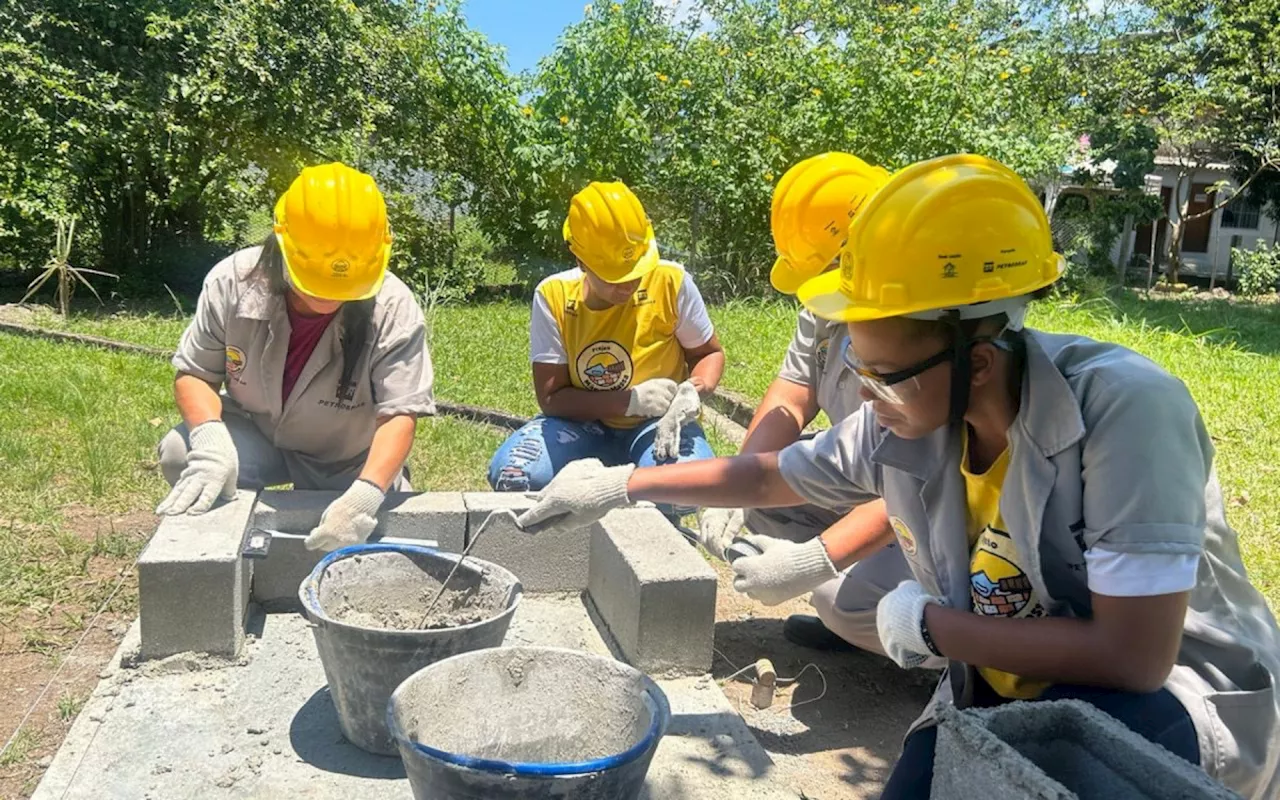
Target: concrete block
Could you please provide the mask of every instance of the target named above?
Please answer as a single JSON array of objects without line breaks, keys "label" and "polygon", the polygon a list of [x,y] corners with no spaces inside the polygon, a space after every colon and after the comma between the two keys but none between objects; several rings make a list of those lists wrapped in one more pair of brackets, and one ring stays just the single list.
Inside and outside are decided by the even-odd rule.
[{"label": "concrete block", "polygon": [[424,492],[420,493],[391,493],[379,513],[380,524],[373,534],[374,538],[391,537],[399,539],[435,539],[441,549],[450,552],[460,552],[464,549],[467,526],[467,511],[462,492]]},{"label": "concrete block", "polygon": [[626,509],[610,512],[595,526],[591,535],[589,557],[589,595],[599,615],[628,662],[652,674],[701,674],[711,669],[717,580],[714,571],[657,509]]},{"label": "concrete block", "polygon": [[[325,554],[308,550],[302,545],[306,535],[318,523],[324,510],[340,493],[315,491],[262,492],[253,515],[253,525],[284,533],[274,537],[267,558],[256,562],[253,581],[253,600],[269,611],[299,610],[297,592],[300,584]],[[461,493],[391,493],[380,510],[378,526],[371,537],[371,541],[399,541],[432,545],[451,552],[461,552],[465,542],[466,516]]]},{"label": "concrete block", "polygon": [[[370,538],[375,541],[383,537],[436,540],[440,548],[459,553],[465,544],[466,526],[466,510],[461,493],[449,492],[401,493],[391,492],[379,512],[379,524]],[[287,533],[306,534],[318,524],[324,511],[341,492],[292,490],[288,491],[268,491],[261,493],[253,518],[253,525]]]},{"label": "concrete block", "polygon": [[[573,530],[562,533],[529,534],[518,529],[508,520],[498,519],[493,522],[471,550],[471,555],[494,562],[512,571],[520,580],[526,592],[580,591],[587,588],[589,529]],[[463,493],[468,515],[468,537],[474,534],[493,511],[507,509],[520,513],[532,506],[534,502],[521,493]]]},{"label": "concrete block", "polygon": [[219,505],[203,515],[165,516],[138,561],[141,641],[141,659],[161,658],[188,650],[235,658],[243,644],[245,619],[253,569],[251,561],[241,558],[241,545],[251,518],[256,492],[240,491],[233,500]]},{"label": "concrete block", "polygon": [[941,709],[931,794],[932,800],[948,800],[959,797],[981,797],[985,800],[1069,800],[1075,798],[1107,798],[1111,800],[1153,800],[1176,797],[1185,800],[1238,800],[1239,796],[1161,746],[1152,743],[1097,708],[1078,700],[1017,702],[988,709],[957,710],[953,705]]}]

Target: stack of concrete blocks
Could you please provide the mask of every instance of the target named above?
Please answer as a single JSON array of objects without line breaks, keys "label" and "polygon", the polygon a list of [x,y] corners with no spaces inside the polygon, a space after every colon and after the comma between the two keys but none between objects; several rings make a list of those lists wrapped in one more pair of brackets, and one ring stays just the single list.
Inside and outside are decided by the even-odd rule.
[{"label": "stack of concrete blocks", "polygon": [[[504,565],[520,578],[526,592],[586,593],[600,625],[611,633],[617,656],[653,674],[701,674],[710,670],[714,622],[716,579],[714,571],[655,508],[619,509],[588,528],[557,534],[527,534],[506,520],[494,520],[470,554]],[[250,602],[270,612],[298,610],[297,587],[324,554],[305,550],[302,542],[336,494],[305,491],[244,492],[202,516],[165,518],[139,560],[142,659],[161,658],[183,652],[200,652],[228,658],[240,656]],[[461,552],[492,511],[526,509],[532,503],[519,493],[429,493],[391,494],[380,512],[378,526],[371,539],[431,543],[446,551]],[[241,557],[241,548],[247,530],[257,527],[284,532],[273,536],[268,556],[257,561]]]},{"label": "stack of concrete blocks", "polygon": [[930,800],[957,800],[970,797],[989,800],[1240,800],[1239,795],[1219,784],[1201,770],[1137,734],[1112,717],[1081,701],[1016,702],[992,708],[958,710],[950,706],[941,709]]}]

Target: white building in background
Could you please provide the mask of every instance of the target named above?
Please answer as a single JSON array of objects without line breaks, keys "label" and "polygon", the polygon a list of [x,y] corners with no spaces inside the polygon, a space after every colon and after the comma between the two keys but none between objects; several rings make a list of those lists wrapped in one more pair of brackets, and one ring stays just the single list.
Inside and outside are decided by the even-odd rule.
[{"label": "white building in background", "polygon": [[[1256,249],[1260,240],[1271,247],[1280,235],[1280,226],[1258,207],[1241,198],[1234,198],[1223,207],[1189,223],[1184,234],[1181,252],[1183,264],[1180,274],[1223,281],[1234,281],[1231,259],[1231,248]],[[1159,219],[1155,231],[1156,275],[1162,272],[1170,220],[1178,219],[1182,201],[1190,197],[1188,215],[1210,208],[1220,201],[1214,189],[1221,181],[1223,190],[1232,194],[1238,185],[1228,164],[1210,162],[1184,181],[1178,198],[1174,198],[1180,172],[1178,158],[1159,152],[1155,158],[1155,171],[1147,176],[1147,191],[1153,194],[1158,190],[1168,219]],[[1055,236],[1069,240],[1073,226],[1083,224],[1079,215],[1090,213],[1097,198],[1117,192],[1110,184],[1110,177],[1116,166],[1115,161],[1107,160],[1096,164],[1088,158],[1088,136],[1081,136],[1079,156],[1062,169],[1062,182],[1044,188],[1042,196],[1051,215]],[[1118,267],[1124,262],[1131,268],[1145,270],[1152,253],[1152,225],[1147,224],[1134,227],[1117,239],[1110,253],[1111,262]],[[1070,183],[1069,175],[1082,167],[1100,176],[1096,185],[1082,186]]]},{"label": "white building in background", "polygon": [[[1255,249],[1260,239],[1269,246],[1276,242],[1280,226],[1258,208],[1238,196],[1211,214],[1189,222],[1183,237],[1181,252],[1183,264],[1181,274],[1207,278],[1214,276],[1220,280],[1234,280],[1230,256],[1232,248]],[[1182,195],[1175,200],[1173,195],[1179,176],[1178,161],[1173,157],[1157,155],[1155,174],[1161,178],[1161,200],[1170,219],[1159,219],[1156,229],[1155,249],[1158,269],[1164,262],[1163,254],[1170,220],[1177,220],[1182,203],[1190,194],[1189,215],[1207,209],[1219,201],[1213,190],[1216,184],[1225,181],[1231,192],[1238,186],[1228,165],[1212,163],[1195,173],[1182,187]],[[1139,226],[1130,234],[1127,249],[1122,238],[1111,251],[1113,260],[1121,259],[1123,252],[1130,252],[1144,266],[1151,249],[1151,224]]]}]

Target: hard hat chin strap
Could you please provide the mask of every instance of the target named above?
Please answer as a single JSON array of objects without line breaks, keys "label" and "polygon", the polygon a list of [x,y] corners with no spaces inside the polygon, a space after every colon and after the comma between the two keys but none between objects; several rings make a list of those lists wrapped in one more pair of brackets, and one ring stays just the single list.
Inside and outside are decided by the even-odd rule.
[{"label": "hard hat chin strap", "polygon": [[959,315],[943,318],[952,330],[953,337],[952,354],[952,370],[950,396],[949,422],[952,427],[962,424],[969,404],[972,373],[971,351],[974,343]]}]

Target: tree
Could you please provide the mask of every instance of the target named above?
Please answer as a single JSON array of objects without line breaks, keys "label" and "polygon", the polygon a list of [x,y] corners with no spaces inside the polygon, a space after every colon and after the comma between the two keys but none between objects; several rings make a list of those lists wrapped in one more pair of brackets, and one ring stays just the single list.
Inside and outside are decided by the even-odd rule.
[{"label": "tree", "polygon": [[869,0],[702,0],[680,24],[653,0],[593,4],[582,21],[570,27],[531,79],[528,113],[536,139],[521,151],[535,177],[527,207],[538,210],[532,224],[516,223],[542,233],[546,253],[560,250],[556,235],[570,194],[589,180],[618,178],[631,183],[654,218],[663,248],[683,252],[712,294],[758,293],[771,260],[768,212],[772,186],[790,164],[824,150],[842,149],[892,168],[932,156],[969,150],[1001,159],[1035,182],[1058,170],[1072,146],[1078,84],[1071,60],[1087,26],[1071,29],[1077,40],[1067,41],[1063,16],[1085,5],[974,0],[892,4]]},{"label": "tree", "polygon": [[265,211],[302,166],[336,158],[377,173],[388,193],[423,187],[422,172],[459,176],[479,186],[502,151],[489,133],[502,113],[515,114],[515,89],[495,49],[465,25],[457,0],[436,5],[392,0],[212,0],[200,4],[175,0],[0,0],[0,100],[9,111],[0,120],[0,238],[1,248],[69,210],[83,215],[97,263],[151,288],[174,277],[189,287],[216,254],[262,226]]},{"label": "tree", "polygon": [[1265,174],[1280,169],[1280,103],[1276,103],[1280,82],[1280,0],[1240,3],[1217,0],[1152,0],[1143,34],[1131,36],[1131,56],[1139,72],[1153,76],[1148,99],[1162,151],[1177,174],[1172,195],[1180,213],[1171,222],[1166,251],[1166,280],[1176,284],[1181,264],[1181,246],[1188,222],[1213,214],[1229,202],[1234,194],[1215,186],[1214,199],[1204,210],[1189,214],[1191,180],[1209,164],[1235,158],[1237,166],[1252,165],[1241,171],[1240,190],[1247,191],[1251,184]]}]

